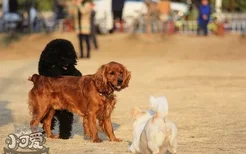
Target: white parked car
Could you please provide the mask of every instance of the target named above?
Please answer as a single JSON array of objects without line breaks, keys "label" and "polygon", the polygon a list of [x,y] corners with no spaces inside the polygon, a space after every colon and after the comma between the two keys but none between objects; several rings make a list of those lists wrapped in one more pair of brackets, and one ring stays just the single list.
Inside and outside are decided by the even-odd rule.
[{"label": "white parked car", "polygon": [[[101,32],[104,33],[106,33],[113,28],[113,17],[111,8],[112,0],[94,0],[96,14],[95,21],[96,19],[96,24]],[[123,18],[126,23],[126,25],[130,25],[134,18],[137,18],[139,15],[148,13],[147,12],[147,8],[143,2],[143,0],[126,0],[123,12]],[[178,3],[172,2],[171,4],[171,8],[173,11],[177,11],[181,13],[179,14],[186,14],[188,11],[188,5],[187,5],[183,3]]]}]

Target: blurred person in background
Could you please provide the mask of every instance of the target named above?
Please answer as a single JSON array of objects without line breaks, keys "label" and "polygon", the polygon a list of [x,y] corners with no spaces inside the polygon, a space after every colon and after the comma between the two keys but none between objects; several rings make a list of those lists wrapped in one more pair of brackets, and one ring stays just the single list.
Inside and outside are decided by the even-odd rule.
[{"label": "blurred person in background", "polygon": [[[91,13],[91,19],[90,17],[91,21],[90,19],[91,29],[91,36],[90,36],[95,49],[97,50],[98,48],[98,44],[96,34],[97,36],[97,28],[95,22],[96,11],[93,9]],[[93,6],[94,8],[94,3]]]},{"label": "blurred person in background", "polygon": [[36,0],[32,0],[32,1],[29,11],[30,18],[29,16],[29,18],[30,22],[29,20],[30,24],[31,32],[33,32],[37,31],[37,20],[38,14],[37,7],[35,1]]},{"label": "blurred person in background", "polygon": [[2,11],[3,15],[9,12],[9,0],[2,0]]},{"label": "blurred person in background", "polygon": [[198,28],[197,35],[200,35],[200,31],[202,30],[205,37],[206,36],[208,35],[208,24],[210,20],[211,8],[211,7],[208,0],[201,0],[201,4],[199,8],[198,24]]},{"label": "blurred person in background", "polygon": [[54,3],[54,8],[56,21],[63,19],[66,17],[66,10],[65,12],[66,8],[66,5],[65,0],[55,0]]},{"label": "blurred person in background", "polygon": [[90,44],[91,25],[91,14],[93,7],[91,0],[73,0],[73,5],[71,11],[71,13],[73,17],[75,30],[78,36],[79,41],[80,53],[80,58],[84,58],[83,42],[87,43],[86,44],[87,53],[86,58],[90,58],[90,49],[91,51]]},{"label": "blurred person in background", "polygon": [[22,28],[22,22],[23,18],[22,17],[19,13],[18,10],[19,12],[18,7],[19,9],[19,4],[17,0],[4,0],[3,3],[3,10],[4,12],[3,17],[3,21],[5,25],[6,30],[7,29],[11,29],[14,30],[12,29],[18,30],[16,29],[21,30]]},{"label": "blurred person in background", "polygon": [[145,20],[146,20],[146,33],[148,34],[153,32],[152,25],[155,22],[159,20],[159,10],[158,3],[159,5],[159,0],[144,0],[144,2],[146,5],[148,9]]},{"label": "blurred person in background", "polygon": [[159,8],[160,18],[162,25],[164,34],[165,33],[166,33],[168,29],[168,21],[170,20],[171,8],[171,4],[170,0],[160,0],[159,4]]},{"label": "blurred person in background", "polygon": [[73,32],[74,30],[73,19],[73,15],[72,17],[71,11],[73,8],[75,4],[73,1],[74,0],[66,0],[65,4],[66,6],[66,13],[67,15],[63,22],[63,31],[69,32]]},{"label": "blurred person in background", "polygon": [[123,32],[123,18],[122,20],[124,6],[125,2],[125,0],[112,0],[112,6],[113,20],[114,24],[113,22],[113,29],[109,32],[112,33],[116,30],[116,23],[118,22],[120,26],[120,32]]},{"label": "blurred person in background", "polygon": [[23,15],[25,19],[23,24],[24,24],[25,27],[28,27],[29,32],[33,32],[37,30],[37,25],[38,27],[37,21],[38,15],[37,4],[37,0],[25,0],[22,7],[23,7]]},{"label": "blurred person in background", "polygon": [[66,8],[67,8],[66,4],[66,0],[55,0],[54,3],[55,19],[55,27],[57,26],[60,32],[63,32],[64,28],[63,26],[64,24],[64,19],[65,19],[67,15]]}]

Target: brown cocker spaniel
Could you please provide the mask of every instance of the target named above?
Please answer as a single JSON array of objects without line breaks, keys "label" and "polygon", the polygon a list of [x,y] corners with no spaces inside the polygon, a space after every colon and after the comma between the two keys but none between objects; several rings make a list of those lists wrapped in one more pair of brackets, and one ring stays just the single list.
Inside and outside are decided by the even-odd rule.
[{"label": "brown cocker spaniel", "polygon": [[47,77],[35,74],[28,79],[34,83],[33,87],[29,93],[29,107],[32,115],[32,119],[30,123],[31,127],[33,128],[37,127],[41,120],[43,121],[45,130],[48,137],[53,138],[57,138],[52,133],[50,128],[52,119],[56,110],[61,110],[65,109],[71,112],[75,113],[84,118],[83,123],[84,131],[84,135],[90,137],[93,142],[101,142],[101,140],[98,136],[98,133],[96,125],[96,119],[98,119],[100,127],[103,129],[109,138],[110,141],[120,141],[122,140],[115,137],[111,120],[111,114],[113,110],[114,106],[116,102],[114,91],[119,91],[127,87],[128,87],[129,81],[131,77],[131,73],[121,64],[116,62],[111,62],[100,67],[96,73],[92,75],[88,75],[81,77],[68,76],[64,76],[59,78]]}]

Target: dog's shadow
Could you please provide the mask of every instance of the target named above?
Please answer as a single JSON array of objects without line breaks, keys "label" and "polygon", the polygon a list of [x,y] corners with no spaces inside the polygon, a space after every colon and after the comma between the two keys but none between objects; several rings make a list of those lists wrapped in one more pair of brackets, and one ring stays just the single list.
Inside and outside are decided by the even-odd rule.
[{"label": "dog's shadow", "polygon": [[[83,136],[84,138],[84,131],[82,122],[78,116],[74,116],[74,120],[72,133],[72,137],[74,137],[76,135]],[[108,138],[104,132],[102,132],[98,131],[99,137],[100,139],[104,140],[108,140]],[[117,130],[120,126],[119,124],[112,122],[113,127],[114,131]]]},{"label": "dog's shadow", "polygon": [[10,103],[7,101],[0,101],[0,127],[1,127],[8,124],[13,122],[12,112],[11,110],[7,108],[7,105]]}]

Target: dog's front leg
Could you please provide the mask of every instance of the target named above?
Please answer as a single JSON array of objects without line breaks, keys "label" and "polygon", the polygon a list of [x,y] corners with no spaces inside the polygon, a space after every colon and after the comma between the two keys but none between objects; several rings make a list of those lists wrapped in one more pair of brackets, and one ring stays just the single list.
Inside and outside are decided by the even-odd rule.
[{"label": "dog's front leg", "polygon": [[96,143],[98,142],[102,142],[102,141],[98,136],[98,132],[96,126],[96,112],[89,112],[88,116],[90,132],[91,136],[92,142]]},{"label": "dog's front leg", "polygon": [[117,142],[121,142],[122,140],[123,139],[116,138],[114,132],[112,124],[111,119],[109,116],[108,118],[104,119],[104,128],[106,133],[109,138],[110,141]]}]

